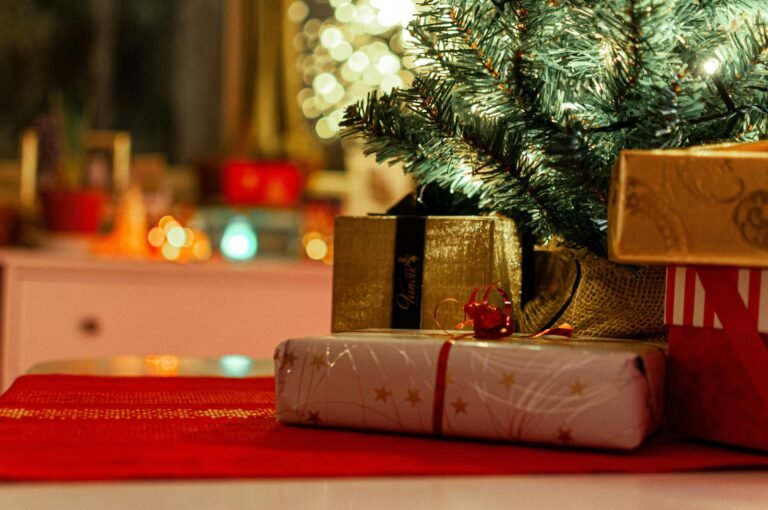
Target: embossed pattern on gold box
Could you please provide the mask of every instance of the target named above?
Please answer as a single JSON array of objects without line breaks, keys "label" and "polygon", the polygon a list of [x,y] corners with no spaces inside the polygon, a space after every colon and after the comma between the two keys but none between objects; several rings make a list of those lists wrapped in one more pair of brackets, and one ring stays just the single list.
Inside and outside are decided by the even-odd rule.
[{"label": "embossed pattern on gold box", "polygon": [[616,262],[640,264],[717,265],[748,267],[768,267],[768,145],[761,142],[736,146],[699,147],[685,150],[623,151],[614,170],[609,209],[609,257]]},{"label": "embossed pattern on gold box", "polygon": [[[420,315],[422,329],[434,329],[434,308],[446,297],[465,300],[472,290],[498,281],[509,292],[512,299],[514,316],[519,317],[521,251],[514,223],[506,218],[491,216],[431,216],[426,218]],[[333,316],[332,331],[347,331],[371,328],[390,328],[392,319],[394,265],[397,216],[341,216],[336,219],[334,237]],[[447,328],[455,324],[446,323]],[[459,313],[454,307],[453,314]]]}]

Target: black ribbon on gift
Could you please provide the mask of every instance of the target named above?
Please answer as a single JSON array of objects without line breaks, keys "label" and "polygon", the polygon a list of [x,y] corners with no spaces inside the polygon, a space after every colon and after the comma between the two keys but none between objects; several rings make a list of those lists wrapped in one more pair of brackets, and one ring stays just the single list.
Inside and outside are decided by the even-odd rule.
[{"label": "black ribbon on gift", "polygon": [[[433,184],[427,184],[418,188],[417,195],[408,195],[390,210],[389,214],[444,216],[471,215],[477,215],[489,212],[480,208],[476,198],[470,197]],[[537,294],[535,251],[536,237],[530,230],[522,225],[517,225],[521,250],[521,307],[538,295]]]},{"label": "black ribbon on gift", "polygon": [[[416,194],[407,195],[388,210],[386,215],[397,215],[393,266],[393,290],[390,326],[396,329],[420,329],[422,310],[421,304],[423,279],[426,226],[427,216],[466,215],[476,215],[482,213],[474,200],[463,195],[452,193],[448,190],[434,185],[424,185],[419,188]],[[522,289],[521,301],[523,305],[535,295],[534,266],[534,237],[523,233],[521,237],[522,251]]]},{"label": "black ribbon on gift", "polygon": [[413,194],[409,194],[387,210],[386,215],[396,215],[395,247],[393,257],[393,266],[392,297],[390,327],[397,329],[421,329],[422,292],[427,215],[434,214],[422,199],[422,193],[418,198]]}]

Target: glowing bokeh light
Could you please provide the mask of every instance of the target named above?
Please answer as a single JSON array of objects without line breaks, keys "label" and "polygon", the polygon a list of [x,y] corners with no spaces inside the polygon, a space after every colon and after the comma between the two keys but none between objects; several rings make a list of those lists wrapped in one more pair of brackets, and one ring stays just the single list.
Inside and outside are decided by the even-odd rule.
[{"label": "glowing bokeh light", "polygon": [[161,249],[161,254],[166,260],[173,261],[178,259],[181,253],[181,249],[168,243],[165,243]]},{"label": "glowing bokeh light", "polygon": [[155,248],[159,248],[165,243],[166,239],[165,234],[160,227],[153,227],[148,233],[147,237],[150,245]]},{"label": "glowing bokeh light", "polygon": [[187,235],[184,228],[178,225],[169,229],[166,235],[168,244],[176,248],[180,248],[184,247],[187,241]]},{"label": "glowing bokeh light", "polygon": [[349,23],[354,21],[356,17],[356,9],[354,5],[347,3],[348,4],[339,5],[335,10],[335,17],[339,22],[344,23]]},{"label": "glowing bokeh light", "polygon": [[201,239],[200,236],[196,236],[197,238],[194,245],[192,247],[194,257],[198,260],[205,260],[209,259],[212,255],[212,247],[210,241],[207,237]]},{"label": "glowing bokeh light", "polygon": [[222,373],[227,376],[234,377],[246,377],[249,373],[253,364],[253,360],[249,357],[241,355],[225,355],[220,358],[219,362]]},{"label": "glowing bokeh light", "polygon": [[328,117],[323,117],[315,124],[315,128],[316,132],[320,138],[326,139],[330,139],[336,134],[336,130],[334,130]]},{"label": "glowing bokeh light", "polygon": [[160,375],[175,375],[178,371],[180,361],[177,356],[169,355],[156,355],[152,356],[144,356],[144,364],[150,373]]},{"label": "glowing bokeh light", "polygon": [[332,74],[328,73],[322,73],[315,77],[312,84],[315,91],[320,94],[326,94],[330,92],[338,83],[336,79]]},{"label": "glowing bokeh light", "polygon": [[305,19],[309,13],[309,7],[305,2],[301,0],[297,0],[292,3],[289,7],[287,13],[289,18],[292,22],[299,23]]},{"label": "glowing bokeh light", "polygon": [[334,48],[340,44],[344,41],[344,37],[341,30],[334,26],[330,26],[324,30],[321,34],[320,39],[322,45],[328,49]]},{"label": "glowing bokeh light", "polygon": [[345,61],[352,55],[353,51],[351,44],[345,41],[344,41],[339,44],[331,49],[330,53],[333,59],[337,61]]},{"label": "glowing bokeh light", "polygon": [[161,218],[158,222],[158,224],[159,228],[165,231],[165,229],[168,224],[176,221],[174,217],[169,215],[166,215]]},{"label": "glowing bokeh light", "polygon": [[385,92],[389,92],[395,88],[399,88],[403,86],[403,80],[397,75],[387,75],[382,81],[381,85],[381,89]]},{"label": "glowing bokeh light", "polygon": [[239,217],[235,217],[227,226],[224,231],[220,244],[220,248],[223,255],[232,260],[242,261],[251,259],[256,255],[258,248],[258,243],[256,234],[250,223],[245,218]]},{"label": "glowing bokeh light", "polygon": [[192,247],[195,241],[195,233],[192,229],[188,228],[184,228],[185,236],[186,236],[185,241],[183,245],[184,248],[188,248]]},{"label": "glowing bokeh light", "polygon": [[305,250],[308,257],[313,260],[323,260],[326,256],[328,252],[328,244],[322,239],[316,238],[309,241],[306,245]]},{"label": "glowing bokeh light", "polygon": [[705,73],[712,75],[716,74],[720,70],[721,63],[718,59],[713,58],[704,62],[702,66]]},{"label": "glowing bokeh light", "polygon": [[147,233],[147,239],[150,245],[157,250],[159,255],[166,260],[176,262],[186,262],[190,260],[206,260],[212,256],[212,250],[210,240],[205,232],[198,228],[183,227],[173,216],[165,216]]},{"label": "glowing bokeh light", "polygon": [[377,68],[382,75],[393,75],[399,71],[401,66],[400,61],[395,55],[389,54],[381,56],[377,64]]},{"label": "glowing bokeh light", "polygon": [[[408,85],[413,78],[413,74],[405,70],[415,68],[415,59],[403,57],[409,42],[414,40],[406,28],[416,13],[416,0],[328,0],[334,10],[333,17],[323,20],[312,18],[303,23],[300,41],[295,42],[296,48],[304,48],[305,54],[297,63],[302,73],[305,84],[311,86],[302,90],[298,98],[304,117],[314,120],[316,133],[323,139],[331,139],[338,135],[340,118],[328,118],[335,112],[343,109],[350,103],[361,100],[372,90],[388,91]],[[288,18],[293,19],[304,12],[296,4],[306,5],[306,0],[297,0],[290,8],[293,12]]]},{"label": "glowing bokeh light", "polygon": [[365,4],[360,4],[356,10],[356,14],[355,19],[358,23],[365,25],[369,25],[373,23],[376,18],[377,13],[369,6]]},{"label": "glowing bokeh light", "polygon": [[329,103],[333,104],[339,102],[343,98],[345,91],[341,85],[337,83],[332,90],[322,95],[323,99]]},{"label": "glowing bokeh light", "polygon": [[360,72],[364,71],[368,66],[370,62],[368,57],[365,52],[357,51],[351,55],[348,61],[348,65],[353,71]]},{"label": "glowing bokeh light", "polygon": [[169,232],[175,228],[181,227],[180,226],[180,224],[174,219],[170,219],[172,220],[168,221],[161,227],[167,238]]}]

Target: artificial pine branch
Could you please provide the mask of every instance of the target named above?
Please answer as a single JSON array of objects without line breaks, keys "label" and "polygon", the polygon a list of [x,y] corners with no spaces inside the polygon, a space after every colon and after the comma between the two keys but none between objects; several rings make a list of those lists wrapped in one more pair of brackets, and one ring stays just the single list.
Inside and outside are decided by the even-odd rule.
[{"label": "artificial pine branch", "polygon": [[350,106],[344,123],[346,136],[364,136],[366,152],[375,153],[379,161],[401,161],[420,183],[433,183],[456,194],[473,197],[480,209],[506,213],[544,242],[554,238],[567,245],[585,247],[598,254],[605,255],[606,202],[611,170],[619,151],[624,148],[682,147],[700,143],[761,138],[768,135],[768,37],[761,0],[427,0],[410,30],[416,41],[415,55],[424,62],[412,87]]}]

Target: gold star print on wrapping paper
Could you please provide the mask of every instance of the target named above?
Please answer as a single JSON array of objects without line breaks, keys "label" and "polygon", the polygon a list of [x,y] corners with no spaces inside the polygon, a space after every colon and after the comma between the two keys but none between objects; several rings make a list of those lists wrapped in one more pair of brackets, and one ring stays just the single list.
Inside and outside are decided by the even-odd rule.
[{"label": "gold star print on wrapping paper", "polygon": [[286,351],[282,359],[281,368],[293,368],[295,363],[299,358],[291,351]]},{"label": "gold star print on wrapping paper", "polygon": [[375,388],[376,395],[375,400],[376,401],[381,401],[386,403],[387,402],[387,398],[393,394],[389,391],[389,389],[384,385],[383,385],[379,388]]},{"label": "gold star print on wrapping paper", "polygon": [[319,415],[319,411],[309,411],[309,415],[307,419],[308,422],[314,425],[318,425],[322,421]]},{"label": "gold star print on wrapping paper", "polygon": [[558,431],[557,441],[565,445],[567,445],[572,442],[573,442],[573,438],[571,428],[565,426],[561,426]]},{"label": "gold star print on wrapping paper", "polygon": [[419,391],[417,390],[409,390],[411,389],[407,390],[408,396],[404,399],[407,401],[411,403],[412,407],[414,407],[423,400],[420,398]]},{"label": "gold star print on wrapping paper", "polygon": [[570,394],[573,395],[583,395],[586,388],[580,381],[578,377],[574,383],[570,384]]},{"label": "gold star print on wrapping paper", "polygon": [[322,355],[314,355],[312,361],[311,360],[311,365],[318,369],[327,366],[327,362],[324,356]]},{"label": "gold star print on wrapping paper", "polygon": [[454,415],[463,414],[468,415],[467,409],[469,402],[463,401],[460,397],[455,401],[450,404],[454,407]]},{"label": "gold star print on wrapping paper", "polygon": [[517,383],[516,378],[514,374],[506,372],[504,372],[501,379],[500,379],[499,383],[505,386],[509,390]]}]

